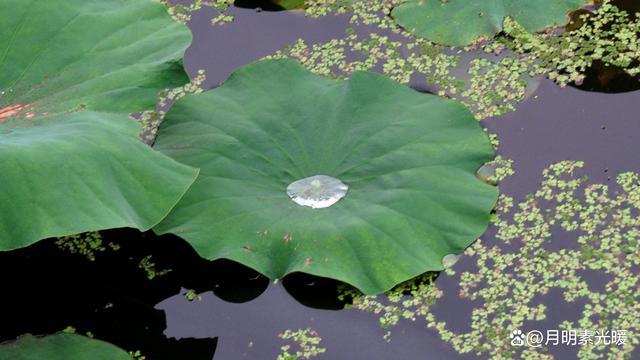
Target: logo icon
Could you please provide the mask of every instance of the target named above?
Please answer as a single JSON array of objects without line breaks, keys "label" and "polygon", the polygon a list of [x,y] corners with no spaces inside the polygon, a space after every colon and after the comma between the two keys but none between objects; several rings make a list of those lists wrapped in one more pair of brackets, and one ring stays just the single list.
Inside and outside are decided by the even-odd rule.
[{"label": "logo icon", "polygon": [[513,330],[510,336],[511,340],[511,345],[514,346],[523,346],[524,344],[524,335],[521,330],[517,329]]}]

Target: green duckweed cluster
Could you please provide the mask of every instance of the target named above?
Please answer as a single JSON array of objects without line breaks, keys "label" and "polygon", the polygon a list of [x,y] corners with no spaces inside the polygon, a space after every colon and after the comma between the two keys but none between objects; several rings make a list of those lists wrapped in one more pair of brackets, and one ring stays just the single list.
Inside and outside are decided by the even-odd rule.
[{"label": "green duckweed cluster", "polygon": [[[378,31],[363,36],[352,30],[347,31],[344,37],[324,43],[308,45],[302,39],[275,55],[295,58],[312,71],[327,76],[348,76],[352,71],[379,69],[390,77],[402,83],[408,83],[413,75],[421,75],[428,83],[436,86],[438,95],[453,98],[467,105],[479,120],[515,110],[515,105],[530,94],[528,87],[537,86],[535,78],[546,74],[561,86],[582,81],[588,68],[598,60],[607,65],[621,68],[631,75],[637,75],[640,70],[638,39],[640,20],[634,20],[625,12],[615,7],[607,0],[594,13],[581,16],[580,27],[560,34],[552,31],[533,35],[509,18],[505,19],[504,34],[491,41],[485,41],[456,52],[409,34],[395,24],[390,16],[391,9],[402,0],[393,0],[384,2],[369,0],[312,0],[306,2],[306,16],[325,16],[331,13],[340,14],[349,13],[351,24],[376,26]],[[398,35],[396,42],[389,39],[390,34]]]},{"label": "green duckweed cluster", "polygon": [[[488,184],[497,185],[504,179],[514,174],[513,165],[513,160],[506,158],[501,155],[497,155],[493,160],[485,164],[476,172],[476,176]],[[500,143],[495,134],[489,134],[491,143],[496,151]]]},{"label": "green duckweed cluster", "polygon": [[521,61],[528,65],[531,71],[538,73],[547,73],[550,78],[562,86],[572,82],[581,83],[584,79],[586,69],[599,62],[607,67],[617,68],[633,76],[640,74],[640,20],[611,4],[611,0],[605,0],[594,13],[587,12],[578,16],[574,23],[580,25],[559,35],[551,33],[531,34],[510,18],[506,18],[504,24],[504,36],[499,36],[486,50],[491,51],[498,51],[502,48],[510,49],[515,52]]},{"label": "green duckweed cluster", "polygon": [[[204,70],[198,70],[197,74],[189,83],[177,88],[164,90],[160,93],[157,107],[164,108],[186,95],[200,93],[203,91],[202,85],[206,79],[206,74]],[[156,110],[143,111],[138,118],[138,121],[143,125],[139,137],[140,141],[150,145],[154,142],[161,122],[166,114],[165,110]]]},{"label": "green duckweed cluster", "polygon": [[148,279],[152,280],[157,277],[163,276],[172,271],[172,269],[166,269],[158,270],[156,265],[152,258],[152,255],[148,255],[143,257],[138,264],[138,268],[142,269],[145,273]]},{"label": "green duckweed cluster", "polygon": [[[106,244],[100,232],[89,232],[62,237],[56,239],[55,243],[60,250],[73,254],[77,254],[85,257],[91,261],[95,261],[97,253],[105,252],[107,250],[116,251],[120,249],[120,245],[111,241]],[[158,270],[156,265],[151,255],[147,255],[138,261],[138,268],[142,269],[149,280],[165,275],[173,270],[167,269]],[[194,299],[197,295],[194,292]]]},{"label": "green duckweed cluster", "polygon": [[[505,157],[501,155],[496,155],[496,157],[491,161],[485,164],[485,166],[490,167],[492,171],[486,175],[486,181],[493,184],[497,184],[504,179],[514,174],[513,165],[514,161]],[[494,150],[497,151],[500,145],[500,141],[497,134],[490,133],[485,129],[489,137],[489,140]]]},{"label": "green duckweed cluster", "polygon": [[183,295],[187,301],[191,301],[190,302],[195,300],[202,301],[203,297],[196,292],[196,291],[192,289],[187,289],[183,294]]},{"label": "green duckweed cluster", "polygon": [[354,71],[380,71],[400,83],[409,83],[413,78],[426,80],[426,84],[434,85],[438,95],[453,98],[467,105],[479,119],[498,115],[515,110],[515,104],[525,98],[528,85],[527,66],[510,58],[488,59],[479,51],[465,53],[435,44],[425,39],[415,37],[396,25],[390,15],[392,8],[398,4],[399,0],[387,1],[361,0],[347,1],[313,1],[306,1],[306,15],[313,17],[347,13],[351,15],[349,21],[354,27],[365,26],[372,30],[363,35],[353,29],[347,29],[344,37],[317,44],[308,44],[301,39],[271,57],[290,57],[300,62],[311,71],[328,77],[347,77]]},{"label": "green duckweed cluster", "polygon": [[[312,18],[334,14],[350,14],[349,22],[356,27],[361,25],[373,30],[363,35],[349,28],[343,37],[316,44],[308,44],[301,39],[270,57],[289,57],[297,60],[316,73],[333,77],[345,77],[357,70],[377,70],[402,83],[408,83],[413,76],[423,78],[434,87],[439,95],[453,98],[467,105],[479,120],[515,110],[515,105],[528,95],[528,86],[537,84],[533,77],[545,74],[562,86],[583,80],[587,69],[596,61],[623,68],[631,75],[636,75],[640,70],[638,43],[639,22],[606,1],[594,14],[581,16],[581,27],[558,35],[552,31],[540,34],[530,34],[510,18],[505,19],[504,34],[491,41],[487,41],[456,51],[413,36],[395,24],[389,13],[403,0],[306,0],[304,14]],[[196,0],[189,5],[169,5],[169,11],[176,21],[187,22],[192,12],[207,6],[215,8],[220,13],[211,20],[213,26],[234,21],[226,12],[233,0]]]},{"label": "green duckweed cluster", "polygon": [[129,355],[135,360],[146,360],[146,356],[143,355],[140,351],[141,350],[137,350],[135,351],[129,351]]},{"label": "green duckweed cluster", "polygon": [[[583,359],[628,359],[640,340],[640,290],[638,272],[640,261],[640,174],[629,172],[618,175],[615,190],[604,184],[590,184],[587,178],[577,176],[583,162],[564,161],[553,165],[544,171],[541,187],[517,205],[509,196],[501,196],[494,221],[500,244],[488,245],[480,239],[464,252],[475,262],[476,269],[458,274],[452,269],[446,269],[444,277],[457,277],[446,281],[455,281],[460,284],[459,297],[481,305],[472,309],[470,332],[457,333],[447,328],[446,322],[438,320],[429,310],[429,306],[437,303],[443,293],[423,278],[418,278],[412,286],[411,297],[396,289],[383,296],[356,296],[352,307],[379,315],[382,326],[395,325],[400,318],[412,320],[420,319],[433,329],[459,353],[472,353],[498,359],[526,358],[531,359],[550,359],[549,347],[513,347],[510,342],[510,333],[516,329],[523,329],[525,324],[536,328],[535,323],[546,319],[546,307],[541,300],[551,292],[560,292],[563,300],[580,310],[580,320],[561,320],[557,330],[596,331],[611,330],[626,331],[626,342],[616,345],[596,342],[579,347],[578,358]],[[608,280],[601,290],[590,286],[586,277],[593,273]],[[560,231],[569,239],[559,250],[548,250],[552,241],[557,248],[557,241],[551,238]]]},{"label": "green duckweed cluster", "polygon": [[292,344],[286,344],[281,347],[281,353],[278,355],[277,360],[306,360],[311,359],[321,354],[325,353],[326,349],[319,346],[322,339],[317,332],[307,327],[306,329],[288,330],[278,335],[279,338],[290,342]]},{"label": "green duckweed cluster", "polygon": [[[83,334],[78,333],[76,328],[70,325],[66,327],[60,332],[70,334],[78,334],[82,335]],[[88,331],[84,333],[84,336],[91,338],[94,338],[94,334],[90,331]]]},{"label": "green duckweed cluster", "polygon": [[[561,86],[574,82],[579,83],[584,79],[586,70],[596,62],[619,68],[634,76],[640,72],[640,54],[638,36],[640,29],[640,21],[614,6],[607,0],[594,12],[580,16],[575,27],[565,32],[549,31],[538,34],[529,33],[510,18],[505,19],[503,34],[489,41],[484,41],[462,49],[447,48],[413,36],[397,25],[390,15],[392,9],[403,0],[305,0],[305,15],[311,17],[348,14],[350,23],[355,27],[367,26],[367,35],[349,28],[343,36],[324,43],[308,44],[301,39],[268,58],[289,57],[300,62],[313,72],[330,77],[348,77],[353,71],[364,70],[381,71],[398,82],[407,83],[414,77],[425,80],[438,95],[453,98],[467,105],[480,120],[515,110],[516,104],[526,98],[539,80],[538,76],[547,75]],[[169,5],[169,11],[176,21],[187,22],[192,12],[207,6],[214,8],[220,13],[211,20],[213,25],[231,22],[234,18],[225,12],[233,4],[232,0],[196,0],[189,5]]]},{"label": "green duckweed cluster", "polygon": [[226,10],[233,5],[234,0],[195,0],[188,5],[182,4],[175,4],[168,0],[160,0],[167,8],[169,13],[174,20],[181,23],[187,23],[191,18],[191,14],[195,11],[199,10],[204,7],[210,7],[215,9],[220,13],[211,20],[212,25],[223,24],[233,21],[233,16],[226,14]]},{"label": "green duckweed cluster", "polygon": [[[352,303],[346,307],[374,314],[378,316],[380,325],[383,329],[388,329],[393,326],[398,324],[401,319],[415,321],[428,315],[430,307],[442,296],[442,292],[438,288],[434,286],[434,281],[438,273],[426,273],[415,279],[403,283],[396,286],[382,296],[362,296],[360,292],[353,288],[348,286],[343,286],[340,290],[339,299],[343,301],[350,299]],[[384,335],[385,340],[390,341],[391,337],[391,330]]]},{"label": "green duckweed cluster", "polygon": [[[205,7],[209,7],[217,10],[218,14],[212,18],[210,22],[212,26],[217,26],[232,22],[234,20],[234,16],[227,13],[227,10],[234,4],[234,0],[195,0],[191,3],[187,5],[181,4],[172,4],[167,0],[160,0],[169,8],[169,13],[173,19],[179,22],[185,23],[189,21],[193,12]],[[284,9],[299,9],[304,7],[304,0],[273,0],[272,2],[280,6]]]},{"label": "green duckweed cluster", "polygon": [[119,249],[119,245],[111,242],[105,244],[101,235],[99,232],[90,232],[57,238],[54,242],[60,250],[75,254],[79,254],[86,257],[89,261],[95,261],[96,254],[111,249],[115,251]]}]

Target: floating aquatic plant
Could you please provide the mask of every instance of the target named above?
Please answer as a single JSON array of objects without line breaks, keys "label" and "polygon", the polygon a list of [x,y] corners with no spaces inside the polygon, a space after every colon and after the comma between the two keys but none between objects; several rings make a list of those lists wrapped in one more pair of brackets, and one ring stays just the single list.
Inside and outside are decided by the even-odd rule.
[{"label": "floating aquatic plant", "polygon": [[[582,81],[588,68],[596,61],[604,62],[606,66],[618,67],[635,76],[640,58],[635,40],[638,36],[638,22],[606,1],[575,28],[560,34],[551,32],[536,34],[530,32],[509,17],[504,19],[504,33],[480,46],[486,54],[478,53],[476,46],[454,53],[423,38],[416,38],[393,22],[390,17],[391,9],[400,3],[395,1],[388,3],[370,0],[335,1],[307,1],[306,15],[314,17],[335,14],[348,14],[355,29],[348,29],[344,36],[323,43],[309,44],[301,39],[275,54],[272,58],[288,57],[297,60],[313,72],[332,77],[344,77],[357,70],[380,71],[396,81],[403,83],[424,77],[426,84],[437,94],[455,99],[468,106],[478,119],[497,116],[516,109],[517,104],[533,92],[539,81],[537,77],[546,74],[560,86]],[[368,25],[365,35],[358,30],[361,25]],[[472,59],[465,63],[464,57]]]},{"label": "floating aquatic plant", "polygon": [[[6,360],[27,359],[70,360],[93,360],[97,359],[114,360],[131,360],[135,354],[131,354],[115,346],[102,341],[79,335],[68,333],[60,333],[53,335],[38,337],[29,334],[22,336],[15,341],[7,343],[0,344],[0,359]],[[139,356],[135,356],[136,359],[144,359]]]},{"label": "floating aquatic plant", "polygon": [[[497,207],[495,222],[499,243],[490,245],[487,239],[479,240],[464,252],[476,262],[477,269],[456,274],[455,268],[447,270],[442,281],[460,281],[460,297],[482,304],[472,310],[470,331],[459,333],[451,330],[429,310],[441,300],[444,293],[428,278],[423,277],[399,286],[385,296],[362,296],[347,288],[344,295],[354,297],[353,308],[380,315],[380,323],[388,329],[403,319],[414,321],[421,320],[436,331],[460,353],[472,353],[498,359],[523,358],[551,358],[547,348],[512,347],[510,335],[516,329],[524,329],[525,324],[536,328],[535,323],[546,319],[546,305],[540,303],[540,299],[552,291],[560,291],[564,300],[579,307],[581,317],[577,320],[559,319],[559,330],[588,331],[625,331],[625,341],[619,344],[593,341],[580,347],[578,354],[579,359],[611,358],[616,359],[629,358],[640,342],[638,335],[640,322],[638,307],[640,296],[638,270],[640,263],[640,174],[630,172],[619,174],[615,190],[604,184],[589,184],[588,179],[577,174],[584,163],[565,161],[546,168],[540,189],[517,205],[510,197],[502,195]],[[548,250],[544,247],[558,230],[572,235],[576,242],[557,250]],[[586,277],[593,271],[607,281],[601,290],[593,289]]]},{"label": "floating aquatic plant", "polygon": [[152,280],[158,277],[164,276],[165,275],[172,271],[172,269],[165,269],[159,270],[153,260],[153,255],[147,255],[141,259],[137,267],[141,269],[145,272],[147,279]]},{"label": "floating aquatic plant", "polygon": [[[161,91],[157,102],[158,107],[166,109],[170,103],[171,104],[187,94],[194,94],[202,92],[204,90],[202,86],[206,78],[205,71],[201,69],[202,70],[198,70],[197,74],[189,83],[179,87]],[[165,110],[157,109],[143,111],[137,118],[142,125],[142,129],[139,135],[139,140],[146,144],[152,145],[155,139],[159,126],[165,115]]]},{"label": "floating aquatic plant", "polygon": [[478,1],[456,0],[404,0],[393,10],[392,15],[400,25],[412,33],[438,43],[461,46],[469,44],[481,38],[490,38],[501,31],[504,19],[509,16],[514,19],[529,31],[539,31],[551,26],[561,26],[567,22],[569,12],[575,10],[588,2],[584,0],[530,0],[526,1],[512,0],[488,0]]},{"label": "floating aquatic plant", "polygon": [[[464,54],[452,52],[423,38],[416,38],[393,22],[391,11],[403,2],[399,0],[384,2],[376,0],[306,0],[304,13],[311,18],[333,14],[348,14],[356,30],[348,29],[344,36],[323,43],[309,44],[300,39],[270,58],[288,57],[296,60],[315,73],[333,77],[347,76],[357,70],[379,70],[400,83],[408,83],[413,76],[424,76],[427,82],[439,95],[453,98],[467,105],[479,120],[515,110],[517,104],[531,94],[538,82],[530,77],[546,74],[559,85],[582,81],[588,68],[596,61],[601,61],[635,76],[639,56],[635,40],[638,36],[638,21],[614,6],[607,0],[591,14],[583,16],[579,26],[561,34],[552,32],[532,33],[508,16],[501,25],[505,33],[482,45],[482,49],[491,55],[484,57],[472,52],[469,64],[461,61]],[[363,36],[357,29],[361,25],[372,25]],[[202,7],[201,4],[185,11],[185,15]]]},{"label": "floating aquatic plant", "polygon": [[160,89],[178,86],[188,82],[180,60],[192,37],[185,26],[172,22],[163,5],[147,0],[89,0],[31,2],[8,0],[0,3],[0,14],[12,14],[0,17],[0,32],[7,35],[0,38],[0,166],[3,190],[0,194],[0,250],[18,248],[44,238],[118,227],[150,228],[161,220],[184,193],[197,175],[197,171],[167,158],[137,141],[140,125],[128,117],[128,113],[153,108]]},{"label": "floating aquatic plant", "polygon": [[104,243],[102,236],[99,232],[88,232],[90,233],[85,233],[66,236],[57,238],[55,243],[61,250],[66,251],[72,254],[81,254],[89,260],[91,261],[95,261],[97,253],[103,252],[107,250],[107,246],[113,250],[117,250],[120,246],[111,242],[107,244]]},{"label": "floating aquatic plant", "polygon": [[233,16],[226,14],[226,10],[232,5],[234,0],[196,0],[186,3],[177,3],[167,0],[159,0],[167,7],[168,12],[175,21],[182,23],[187,23],[191,18],[192,13],[204,7],[210,7],[216,9],[220,14],[211,21],[213,25],[218,24],[222,24],[233,21]]},{"label": "floating aquatic plant", "polygon": [[612,68],[616,68],[633,76],[640,74],[640,19],[635,19],[626,12],[613,5],[610,0],[605,0],[601,6],[592,13],[585,13],[576,18],[580,26],[574,29],[570,29],[560,35],[546,34],[533,34],[512,18],[505,19],[504,28],[505,35],[497,38],[495,43],[487,47],[491,51],[497,48],[505,48],[512,49],[532,71],[540,73],[548,73],[550,78],[562,86],[572,82],[579,83],[584,80],[586,70],[598,62]]},{"label": "floating aquatic plant", "polygon": [[[167,6],[169,12],[173,19],[179,22],[184,23],[188,22],[191,18],[192,13],[205,7],[214,8],[219,14],[211,19],[211,25],[216,26],[234,21],[234,16],[227,13],[228,9],[237,1],[233,0],[196,0],[186,3],[177,3],[167,0],[160,1]],[[300,9],[304,7],[304,0],[272,0],[266,2],[283,10],[287,10]],[[245,4],[260,3],[257,1],[247,0]]]},{"label": "floating aquatic plant", "polygon": [[[459,253],[484,231],[498,191],[477,179],[474,174],[481,165],[493,158],[493,150],[486,135],[465,107],[453,101],[417,92],[377,74],[356,71],[349,80],[333,80],[314,75],[289,59],[256,62],[238,70],[219,88],[197,95],[187,95],[173,106],[159,130],[156,149],[186,164],[201,168],[200,176],[171,213],[155,230],[160,233],[175,233],[191,243],[202,256],[212,259],[227,258],[241,262],[276,280],[295,270],[343,280],[370,294],[387,290],[396,284],[426,271],[442,269],[441,258],[448,254]],[[291,192],[292,183],[318,175]],[[334,196],[329,207],[318,206]]]},{"label": "floating aquatic plant", "polygon": [[277,336],[283,340],[286,340],[294,344],[288,344],[281,346],[281,352],[275,360],[308,360],[316,357],[326,352],[326,349],[320,346],[322,339],[316,331],[307,327],[307,329],[287,330]]},{"label": "floating aquatic plant", "polygon": [[[526,98],[537,81],[531,79],[530,66],[516,58],[508,57],[493,59],[484,58],[482,53],[466,54],[460,52],[454,53],[423,38],[417,38],[401,28],[390,17],[391,10],[398,2],[382,2],[375,0],[355,0],[351,1],[307,1],[306,15],[311,17],[326,16],[330,14],[348,14],[353,28],[347,29],[344,36],[326,42],[309,45],[302,38],[268,58],[290,58],[300,62],[312,72],[331,77],[346,77],[355,71],[364,70],[379,71],[401,83],[408,83],[413,79],[424,79],[433,92],[462,102],[480,119],[499,115],[514,110],[517,103]],[[366,25],[366,35],[359,29]],[[469,62],[462,58],[471,54]]]}]

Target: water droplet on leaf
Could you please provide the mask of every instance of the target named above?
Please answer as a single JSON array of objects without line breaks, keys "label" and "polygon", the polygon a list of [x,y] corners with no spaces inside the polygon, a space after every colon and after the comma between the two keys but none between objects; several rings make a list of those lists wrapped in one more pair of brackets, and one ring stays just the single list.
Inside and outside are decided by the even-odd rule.
[{"label": "water droplet on leaf", "polygon": [[315,208],[325,208],[333,205],[346,195],[349,187],[338,179],[324,175],[316,175],[292,182],[287,188],[287,193],[292,201],[300,205]]}]

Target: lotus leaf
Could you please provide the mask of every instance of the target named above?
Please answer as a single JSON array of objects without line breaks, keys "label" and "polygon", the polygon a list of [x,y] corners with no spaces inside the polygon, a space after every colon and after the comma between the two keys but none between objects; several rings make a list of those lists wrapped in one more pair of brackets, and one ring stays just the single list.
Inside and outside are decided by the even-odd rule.
[{"label": "lotus leaf", "polygon": [[197,176],[197,171],[164,156],[136,141],[140,126],[127,113],[153,108],[161,89],[185,84],[188,80],[180,60],[192,37],[185,26],[173,22],[161,4],[148,0],[58,0],[41,1],[5,0],[0,3],[0,130],[0,251],[21,247],[41,239],[86,231],[125,226],[147,229],[159,222],[177,202]]},{"label": "lotus leaf", "polygon": [[38,337],[28,334],[21,337],[16,341],[4,344],[0,344],[0,360],[113,360],[129,360],[133,358],[125,351],[115,346],[102,341],[74,334],[60,333],[60,334]]},{"label": "lotus leaf", "polygon": [[[201,255],[210,259],[229,258],[247,265],[275,279],[296,271],[342,280],[369,294],[378,293],[426,271],[442,269],[442,256],[460,253],[484,231],[497,196],[497,189],[475,178],[475,170],[495,156],[488,138],[472,115],[463,105],[447,99],[414,91],[378,74],[356,71],[349,80],[332,80],[312,74],[291,60],[271,60],[251,64],[238,70],[219,88],[180,99],[169,112],[158,134],[155,148],[183,163],[201,168],[200,176],[171,213],[154,229],[160,233],[174,233],[189,241]],[[287,193],[290,183],[304,179],[322,182],[327,176],[340,180],[332,185],[346,194],[331,206],[315,208],[293,202]]]},{"label": "lotus leaf", "polygon": [[466,45],[481,37],[492,37],[502,30],[503,21],[507,17],[511,17],[531,32],[541,30],[550,26],[565,24],[568,20],[568,13],[585,4],[586,0],[530,0],[526,1],[516,0],[485,0],[479,1],[457,0],[407,0],[391,11],[398,24],[418,36],[424,37],[434,42],[449,45]]}]

